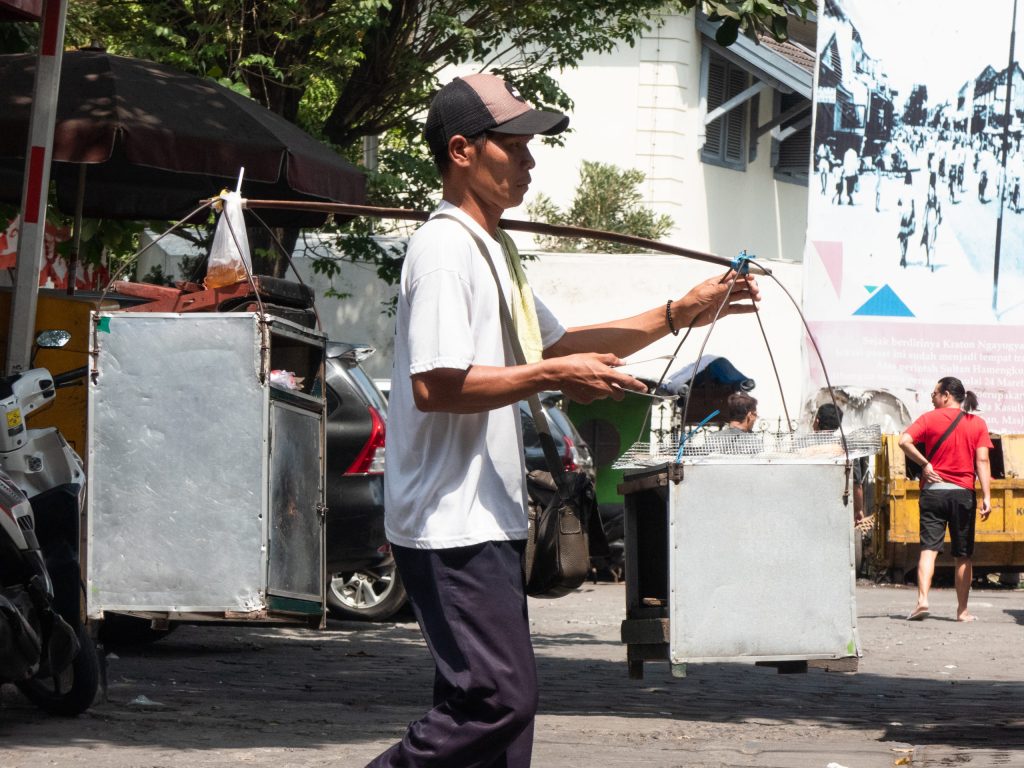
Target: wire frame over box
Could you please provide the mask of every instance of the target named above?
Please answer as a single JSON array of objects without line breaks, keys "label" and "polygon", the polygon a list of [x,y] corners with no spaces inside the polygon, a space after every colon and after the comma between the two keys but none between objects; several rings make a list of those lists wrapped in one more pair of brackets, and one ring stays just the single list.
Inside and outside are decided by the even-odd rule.
[{"label": "wire frame over box", "polygon": [[737,459],[786,463],[845,463],[847,458],[852,459],[875,455],[881,449],[881,436],[879,427],[874,425],[859,428],[843,434],[837,431],[803,432],[752,432],[700,431],[683,437],[673,436],[658,442],[635,442],[612,466],[616,469],[640,469],[667,463],[683,463],[732,462]]}]

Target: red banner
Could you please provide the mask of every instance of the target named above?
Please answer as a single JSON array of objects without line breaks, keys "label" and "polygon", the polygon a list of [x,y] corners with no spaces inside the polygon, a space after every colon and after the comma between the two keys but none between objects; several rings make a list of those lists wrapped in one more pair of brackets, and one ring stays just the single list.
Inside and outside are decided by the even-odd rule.
[{"label": "red banner", "polygon": [[[44,261],[40,270],[39,286],[49,288],[67,288],[67,263],[57,252],[57,245],[68,240],[70,235],[68,228],[47,223],[45,230],[44,251]],[[9,222],[5,230],[0,233],[0,269],[14,269],[16,265],[18,243],[19,219],[15,218]],[[106,285],[109,280],[109,271],[106,265],[87,265],[79,264],[75,286],[76,290],[96,290]]]}]

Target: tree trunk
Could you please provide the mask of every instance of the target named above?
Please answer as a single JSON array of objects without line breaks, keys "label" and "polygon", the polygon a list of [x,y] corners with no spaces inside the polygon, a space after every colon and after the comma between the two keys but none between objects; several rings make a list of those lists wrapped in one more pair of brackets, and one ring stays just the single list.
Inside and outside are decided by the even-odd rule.
[{"label": "tree trunk", "polygon": [[288,258],[283,254],[269,231],[262,227],[249,230],[250,249],[252,254],[254,274],[259,274],[288,279],[295,280],[294,272],[290,272],[289,259],[295,248],[300,232],[298,228],[275,228],[271,231],[284,248]]}]

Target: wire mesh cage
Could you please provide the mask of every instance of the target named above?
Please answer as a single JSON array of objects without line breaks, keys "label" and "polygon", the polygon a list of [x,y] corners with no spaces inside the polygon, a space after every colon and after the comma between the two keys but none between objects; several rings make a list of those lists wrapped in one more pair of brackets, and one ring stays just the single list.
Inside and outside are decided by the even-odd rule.
[{"label": "wire mesh cage", "polygon": [[657,442],[635,442],[613,465],[613,469],[637,469],[668,463],[734,462],[738,459],[795,463],[838,463],[875,454],[881,450],[881,432],[877,424],[842,433],[838,431],[800,432],[782,432],[764,431],[752,432],[700,430],[680,437],[672,436]]}]

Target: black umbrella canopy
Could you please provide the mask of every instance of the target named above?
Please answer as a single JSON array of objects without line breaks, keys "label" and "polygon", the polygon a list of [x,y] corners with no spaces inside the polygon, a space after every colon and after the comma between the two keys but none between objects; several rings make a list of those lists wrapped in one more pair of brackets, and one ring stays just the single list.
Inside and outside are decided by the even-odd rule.
[{"label": "black umbrella canopy", "polygon": [[[84,217],[178,220],[225,187],[235,189],[240,167],[245,167],[242,196],[262,199],[315,200],[361,204],[365,199],[365,176],[333,150],[260,104],[212,81],[193,76],[150,61],[116,56],[99,51],[76,51],[64,53],[54,135],[51,176],[56,182],[60,210],[73,215],[81,168],[85,169]],[[0,55],[0,201],[19,202],[37,59],[35,55]],[[311,226],[324,222],[321,214],[267,211],[262,217],[274,223]]]}]

